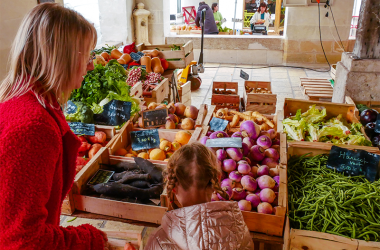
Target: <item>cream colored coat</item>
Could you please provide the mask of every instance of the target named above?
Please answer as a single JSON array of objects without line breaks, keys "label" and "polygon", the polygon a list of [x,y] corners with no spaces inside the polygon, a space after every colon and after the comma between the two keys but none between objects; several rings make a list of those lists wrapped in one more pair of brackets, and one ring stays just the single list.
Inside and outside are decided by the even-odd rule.
[{"label": "cream colored coat", "polygon": [[[267,12],[265,12],[264,17],[264,21],[265,21],[263,25],[265,25],[267,28],[267,32],[269,28],[269,24],[270,25],[272,21],[271,19],[271,15]],[[250,24],[254,24],[259,20],[261,19],[261,14],[260,12],[256,12],[252,18],[251,17]]]},{"label": "cream colored coat", "polygon": [[219,202],[211,202],[178,209],[167,212],[162,219],[162,225],[150,236],[145,250],[167,249],[176,250],[204,250],[208,249],[217,250],[232,250],[253,249],[254,247],[249,231],[245,223],[241,212],[238,206],[237,202],[232,202],[223,201]]}]

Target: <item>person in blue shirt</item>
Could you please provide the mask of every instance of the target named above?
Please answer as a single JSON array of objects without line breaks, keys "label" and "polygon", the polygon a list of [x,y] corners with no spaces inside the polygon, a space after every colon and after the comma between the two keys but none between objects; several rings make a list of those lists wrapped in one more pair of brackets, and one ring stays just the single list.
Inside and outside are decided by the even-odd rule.
[{"label": "person in blue shirt", "polygon": [[261,3],[258,9],[258,10],[251,19],[250,22],[251,26],[251,30],[253,30],[253,26],[256,24],[261,25],[265,25],[268,32],[269,25],[271,22],[271,16],[268,12],[266,3]]}]

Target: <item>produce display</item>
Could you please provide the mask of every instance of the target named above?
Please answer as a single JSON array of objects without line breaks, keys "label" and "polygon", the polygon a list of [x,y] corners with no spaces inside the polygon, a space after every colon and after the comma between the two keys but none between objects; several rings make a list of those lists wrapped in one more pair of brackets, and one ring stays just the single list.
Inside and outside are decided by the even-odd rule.
[{"label": "produce display", "polygon": [[245,88],[247,93],[252,93],[267,94],[272,94],[272,92],[266,88],[252,88],[246,85]]},{"label": "produce display", "polygon": [[159,148],[152,149],[146,150],[133,151],[131,145],[126,148],[121,148],[115,151],[114,155],[119,156],[131,157],[135,157],[152,160],[167,161],[169,160],[173,153],[184,145],[188,144],[189,141],[192,135],[189,131],[178,131],[175,136],[175,141],[171,142],[163,138],[160,138],[160,144]]},{"label": "produce display", "polygon": [[[240,209],[244,211],[256,211],[260,213],[271,214],[275,214],[277,203],[278,205],[279,173],[279,141],[277,138],[277,134],[273,128],[266,131],[261,131],[260,126],[251,120],[246,120],[240,124],[240,131],[235,133],[230,137],[238,137],[242,138],[242,148],[229,148],[225,149],[209,148],[215,153],[223,173],[221,184],[222,189],[228,194],[231,200],[238,201]],[[227,133],[223,131],[216,131],[201,139],[201,143],[206,145],[208,139],[225,138],[229,137]],[[213,201],[226,200],[215,192],[212,197]]]},{"label": "produce display", "polygon": [[326,118],[326,109],[324,108],[321,110],[317,109],[315,104],[307,111],[301,114],[301,109],[298,110],[295,116],[290,117],[283,120],[283,128],[289,140],[298,141],[323,142],[327,142],[335,144],[360,145],[361,146],[371,146],[372,144],[361,132],[362,125],[359,123],[349,123],[343,118],[341,114],[328,120]]},{"label": "produce display", "polygon": [[357,107],[360,113],[360,121],[365,128],[365,132],[367,136],[371,139],[373,146],[380,147],[380,134],[375,132],[376,123],[378,112],[376,110],[368,108],[366,105],[358,104]]},{"label": "produce display", "polygon": [[144,68],[138,67],[132,67],[131,69],[127,71],[127,84],[133,87],[136,83],[141,82],[144,84],[142,85],[143,91],[143,97],[152,97],[152,90],[156,88],[159,83],[165,78],[161,76],[161,73],[150,72],[148,73]]},{"label": "produce display", "polygon": [[227,27],[224,27],[224,28],[220,26],[218,28],[219,32],[229,32],[233,30]]},{"label": "produce display", "polygon": [[[174,129],[193,130],[195,127],[195,122],[198,116],[199,110],[195,107],[191,105],[187,106],[181,103],[169,103],[168,105],[155,103],[153,102],[148,105],[148,110],[152,110],[156,109],[167,108],[168,110],[168,115],[166,119],[166,125],[159,128],[162,129]],[[142,117],[139,117],[138,121],[136,122],[135,127],[143,128],[143,122]]]},{"label": "produce display", "polygon": [[289,216],[291,228],[298,229],[329,233],[355,239],[359,239],[369,241],[380,241],[380,210],[379,199],[380,181],[370,182],[363,176],[345,176],[326,167],[328,155],[319,155],[312,157],[303,156],[290,158],[288,162],[288,172]]},{"label": "produce display", "polygon": [[134,159],[135,163],[125,162],[120,162],[114,166],[110,166],[115,173],[112,177],[112,181],[105,183],[94,185],[90,188],[97,193],[109,197],[113,197],[117,198],[144,201],[151,199],[158,199],[163,191],[164,181],[162,174],[162,169],[161,169],[150,162],[141,158],[137,157]]}]

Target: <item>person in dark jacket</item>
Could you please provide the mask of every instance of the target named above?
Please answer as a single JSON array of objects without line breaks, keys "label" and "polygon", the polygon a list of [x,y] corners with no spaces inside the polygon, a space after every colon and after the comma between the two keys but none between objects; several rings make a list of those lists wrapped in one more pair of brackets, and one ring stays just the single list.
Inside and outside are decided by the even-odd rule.
[{"label": "person in dark jacket", "polygon": [[205,19],[204,24],[204,34],[217,34],[220,32],[219,31],[215,22],[215,21],[212,9],[203,1],[199,3],[199,6],[196,17],[195,22],[198,27],[200,26],[200,23],[202,11],[204,8],[206,11]]}]

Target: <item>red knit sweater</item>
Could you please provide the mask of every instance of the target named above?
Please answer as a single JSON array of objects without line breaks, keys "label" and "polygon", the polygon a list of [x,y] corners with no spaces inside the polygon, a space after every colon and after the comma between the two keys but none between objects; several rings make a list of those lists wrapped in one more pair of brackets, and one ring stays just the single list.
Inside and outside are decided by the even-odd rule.
[{"label": "red knit sweater", "polygon": [[77,227],[59,227],[60,213],[63,200],[70,189],[74,180],[76,155],[80,144],[79,140],[71,131],[58,104],[56,110],[49,105],[44,108],[31,91],[22,96],[0,104],[0,250],[19,249],[28,249],[53,250],[57,249],[84,250],[104,250],[103,238],[99,230],[89,225],[84,225]]}]

